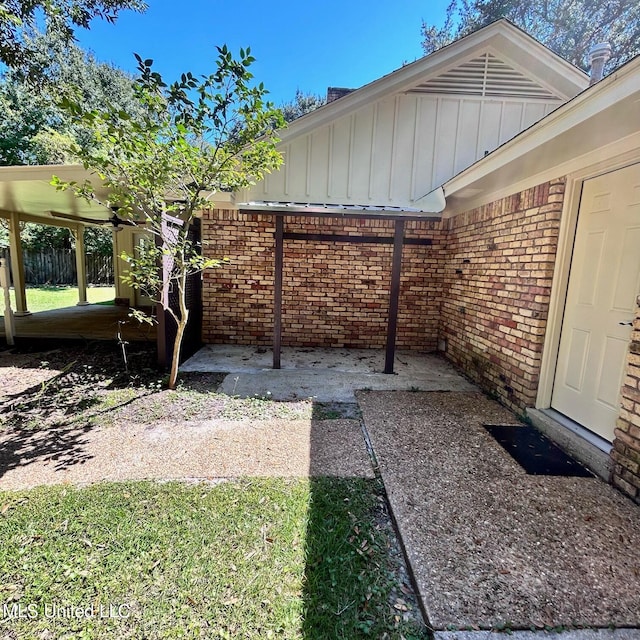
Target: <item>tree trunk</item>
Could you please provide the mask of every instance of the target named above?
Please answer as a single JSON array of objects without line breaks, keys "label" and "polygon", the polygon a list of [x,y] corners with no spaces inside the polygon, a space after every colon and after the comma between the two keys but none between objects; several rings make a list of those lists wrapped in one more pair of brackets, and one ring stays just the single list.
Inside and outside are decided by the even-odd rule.
[{"label": "tree trunk", "polygon": [[174,390],[177,385],[178,371],[181,351],[182,341],[187,324],[188,321],[189,311],[185,309],[177,323],[177,330],[174,342],[171,366],[168,384],[169,389]]}]

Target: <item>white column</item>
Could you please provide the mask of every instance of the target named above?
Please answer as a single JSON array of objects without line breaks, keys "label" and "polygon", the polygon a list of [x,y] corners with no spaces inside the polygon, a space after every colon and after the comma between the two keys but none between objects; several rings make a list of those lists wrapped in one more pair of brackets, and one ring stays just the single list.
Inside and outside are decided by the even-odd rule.
[{"label": "white column", "polygon": [[75,242],[76,267],[79,296],[79,300],[76,306],[85,306],[89,304],[87,300],[86,270],[85,259],[84,229],[84,225],[78,224],[76,228],[73,231]]},{"label": "white column", "polygon": [[113,259],[114,275],[115,293],[116,299],[120,300],[121,304],[125,304],[131,307],[135,306],[136,302],[136,291],[131,287],[122,281],[121,277],[128,269],[128,264],[120,257],[124,253],[132,256],[134,252],[134,235],[129,226],[125,226],[113,230]]},{"label": "white column", "polygon": [[10,288],[10,280],[9,267],[5,259],[0,258],[0,288],[2,291],[2,296],[4,303],[4,323],[6,340],[8,345],[13,345],[14,343],[15,328],[12,308],[11,307],[9,290]]},{"label": "white column", "polygon": [[9,235],[11,263],[16,304],[15,316],[24,316],[32,314],[27,307],[24,270],[24,265],[22,248],[20,234],[20,224],[18,214],[12,211],[9,220]]}]

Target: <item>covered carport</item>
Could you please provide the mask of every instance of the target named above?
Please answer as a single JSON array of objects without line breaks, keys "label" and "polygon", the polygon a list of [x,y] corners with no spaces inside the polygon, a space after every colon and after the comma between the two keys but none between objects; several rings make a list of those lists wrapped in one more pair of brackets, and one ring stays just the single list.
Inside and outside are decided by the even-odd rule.
[{"label": "covered carport", "polygon": [[[77,305],[87,306],[84,231],[88,219],[108,222],[113,212],[100,204],[79,199],[70,191],[58,191],[51,183],[54,174],[64,181],[82,182],[92,179],[91,175],[80,166],[46,165],[38,166],[0,167],[0,216],[8,221],[12,279],[15,292],[16,317],[30,315],[26,293],[23,252],[20,234],[20,223],[28,222],[67,228],[73,233],[76,249],[76,261],[79,297]],[[94,176],[92,181],[98,195],[106,198],[108,192]]]},{"label": "covered carport", "polygon": [[[106,335],[104,323],[113,324],[113,314],[127,316],[128,307],[138,306],[142,302],[136,292],[121,281],[120,276],[125,265],[118,257],[124,251],[130,254],[142,229],[123,224],[115,215],[113,210],[101,203],[108,202],[108,190],[99,178],[79,165],[43,165],[37,166],[0,167],[0,215],[8,224],[12,283],[15,293],[16,336],[73,337],[77,336],[102,338]],[[20,231],[22,223],[28,222],[70,229],[74,237],[78,292],[77,306],[85,309],[71,308],[31,315],[27,296],[23,250]],[[113,226],[114,278],[116,289],[116,299],[122,306],[117,309],[102,308],[89,310],[87,296],[86,258],[84,240],[85,226]],[[71,190],[58,190],[51,182],[55,175],[63,181],[81,183],[89,179],[96,193],[96,201],[89,202],[75,196]],[[111,336],[113,332],[109,329],[107,333]]]}]

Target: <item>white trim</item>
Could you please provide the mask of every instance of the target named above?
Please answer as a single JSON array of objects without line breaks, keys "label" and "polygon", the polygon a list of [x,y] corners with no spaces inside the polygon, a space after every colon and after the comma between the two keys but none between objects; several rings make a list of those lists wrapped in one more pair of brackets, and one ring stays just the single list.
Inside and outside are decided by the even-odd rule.
[{"label": "white trim", "polygon": [[535,407],[541,409],[550,408],[553,387],[557,365],[559,347],[569,275],[583,181],[570,178],[566,184],[553,275],[550,300],[545,331],[537,394]]},{"label": "white trim", "polygon": [[437,207],[439,203],[433,199],[434,206],[430,208],[417,208],[385,206],[341,204],[306,203],[270,201],[254,201],[236,204],[238,209],[249,211],[279,213],[299,213],[309,215],[317,214],[332,215],[338,214],[342,215],[366,213],[374,217],[378,215],[390,215],[420,217],[439,220],[441,216],[433,216],[438,213]]},{"label": "white trim", "polygon": [[[465,95],[471,97],[480,97],[490,99],[502,99],[508,97],[518,101],[527,100],[535,100],[544,102],[555,101],[563,103],[570,99],[574,94],[569,95],[553,86],[546,80],[514,60],[504,51],[488,44],[484,49],[479,49],[472,52],[464,59],[455,61],[437,74],[407,90],[407,93]],[[496,63],[504,65],[533,85],[537,85],[540,90],[546,91],[549,95],[538,95],[523,93],[492,93],[486,94],[487,87],[495,77],[491,75],[491,65]],[[482,79],[480,93],[476,93],[478,84],[475,90],[467,90],[463,79],[459,80],[458,88],[454,90],[455,80],[451,79],[450,90],[446,88],[439,88],[433,84],[443,80],[450,72],[474,74],[472,72],[463,71],[462,68],[471,63],[476,63],[484,57],[484,69],[480,75],[476,74],[475,79]]]},{"label": "white trim", "polygon": [[[584,181],[640,162],[640,144],[635,149],[601,160],[602,155],[593,151],[580,168],[576,168],[567,178],[552,285],[542,356],[538,388],[535,407],[539,409],[548,409],[551,405],[551,397],[557,364],[559,345],[571,264],[571,259],[577,224],[582,188]],[[639,134],[635,138],[640,138]]]},{"label": "white trim", "polygon": [[541,409],[545,415],[559,424],[564,428],[575,434],[599,450],[608,455],[611,451],[613,447],[612,443],[591,431],[554,409]]},{"label": "white trim", "polygon": [[[506,187],[487,193],[480,192],[477,198],[466,199],[462,208],[448,208],[444,213],[443,218],[454,217],[459,214],[476,208],[484,204],[497,201],[525,190],[574,173],[578,173],[586,167],[591,167],[594,172],[591,178],[598,174],[598,166],[604,167],[601,173],[607,173],[606,167],[612,156],[617,158],[628,156],[632,158],[637,154],[640,147],[640,131],[621,139],[598,148],[583,155],[575,157],[563,163],[551,167],[543,171],[525,178]],[[634,163],[633,158],[629,163]],[[609,160],[601,160],[608,157]]]},{"label": "white trim", "polygon": [[84,169],[82,165],[31,165],[27,166],[10,166],[0,167],[0,182],[17,181],[28,181],[41,180],[49,182],[54,175],[66,179],[80,181],[86,178],[98,178],[97,174]]}]

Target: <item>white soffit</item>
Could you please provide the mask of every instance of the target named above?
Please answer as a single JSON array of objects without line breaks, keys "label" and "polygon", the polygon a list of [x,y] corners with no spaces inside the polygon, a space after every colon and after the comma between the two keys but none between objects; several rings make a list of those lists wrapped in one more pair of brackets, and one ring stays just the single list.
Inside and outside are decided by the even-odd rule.
[{"label": "white soffit", "polygon": [[486,97],[502,97],[527,98],[549,100],[557,100],[562,99],[556,93],[538,83],[491,52],[485,52],[411,89],[410,93],[434,93],[457,94]]},{"label": "white soffit", "polygon": [[[43,219],[43,223],[56,224],[49,212],[54,211],[74,216],[108,220],[113,215],[112,211],[96,203],[90,203],[75,196],[72,191],[58,191],[51,183],[54,174],[64,181],[75,181],[80,183],[87,179],[92,179],[92,175],[79,165],[43,165],[39,166],[0,167],[0,212],[7,214],[13,212]],[[93,180],[100,197],[106,197],[106,192],[93,175]]]}]

